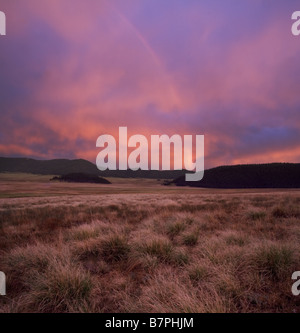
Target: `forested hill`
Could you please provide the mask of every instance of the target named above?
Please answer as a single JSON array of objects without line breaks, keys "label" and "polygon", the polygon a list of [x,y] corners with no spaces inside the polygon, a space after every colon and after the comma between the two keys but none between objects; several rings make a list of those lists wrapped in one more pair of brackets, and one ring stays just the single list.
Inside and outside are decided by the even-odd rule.
[{"label": "forested hill", "polygon": [[185,176],[180,176],[172,182],[179,186],[186,186],[210,188],[300,188],[300,164],[286,163],[271,163],[269,164],[253,164],[245,165],[223,166],[218,167],[207,170],[205,170],[203,179],[201,181],[191,182],[185,182]]}]

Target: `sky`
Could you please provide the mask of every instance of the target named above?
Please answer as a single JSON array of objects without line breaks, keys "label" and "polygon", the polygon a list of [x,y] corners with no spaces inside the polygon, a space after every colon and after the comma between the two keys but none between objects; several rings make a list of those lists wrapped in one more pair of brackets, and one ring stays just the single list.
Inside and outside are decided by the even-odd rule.
[{"label": "sky", "polygon": [[0,10],[6,14],[7,36],[0,36],[0,156],[14,157],[87,159],[95,163],[99,150],[96,146],[96,139],[103,134],[111,134],[117,138],[119,126],[128,126],[128,135],[142,134],[148,137],[153,134],[205,135],[205,168],[228,164],[282,162],[300,162],[300,36],[293,36],[291,14],[300,9],[299,1],[288,0],[80,0],[0,0]]}]

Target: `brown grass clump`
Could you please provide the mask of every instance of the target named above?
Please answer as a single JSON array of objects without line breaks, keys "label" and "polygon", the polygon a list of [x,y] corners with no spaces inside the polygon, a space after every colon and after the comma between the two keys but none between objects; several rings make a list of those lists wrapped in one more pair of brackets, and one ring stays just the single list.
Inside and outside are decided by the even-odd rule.
[{"label": "brown grass clump", "polygon": [[88,301],[92,288],[92,281],[88,273],[79,268],[71,266],[70,264],[66,265],[59,263],[58,265],[49,267],[49,269],[43,274],[39,274],[32,277],[32,281],[30,283],[30,290],[28,296],[28,305],[39,312],[83,312],[88,311]]},{"label": "brown grass clump", "polygon": [[105,261],[110,262],[117,262],[122,260],[127,259],[128,256],[130,252],[130,248],[127,241],[124,237],[117,235],[115,235],[103,241],[101,245],[102,249],[101,250],[102,255]]},{"label": "brown grass clump", "polygon": [[292,270],[295,263],[295,253],[297,253],[297,249],[285,245],[271,244],[269,245],[264,245],[257,249],[253,257],[253,263],[257,268],[261,274],[265,274],[272,279],[277,280],[281,280],[289,277],[289,272]]}]

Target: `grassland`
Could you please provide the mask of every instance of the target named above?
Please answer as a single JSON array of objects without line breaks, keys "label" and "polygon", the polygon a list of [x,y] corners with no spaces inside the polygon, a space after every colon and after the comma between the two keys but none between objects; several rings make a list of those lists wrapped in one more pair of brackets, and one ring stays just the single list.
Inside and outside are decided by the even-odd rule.
[{"label": "grassland", "polygon": [[300,190],[227,190],[193,189],[161,186],[161,181],[112,179],[112,185],[49,183],[49,176],[40,176],[1,174],[0,179],[0,270],[7,274],[7,296],[0,296],[0,312],[220,312],[300,312],[300,298],[291,293],[292,273],[300,269]]}]

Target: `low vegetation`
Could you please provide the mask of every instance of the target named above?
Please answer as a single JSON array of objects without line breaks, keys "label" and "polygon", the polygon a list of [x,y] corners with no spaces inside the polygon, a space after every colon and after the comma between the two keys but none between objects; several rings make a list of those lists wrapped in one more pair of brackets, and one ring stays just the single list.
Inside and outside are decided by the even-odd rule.
[{"label": "low vegetation", "polygon": [[110,184],[110,182],[104,178],[100,177],[96,175],[83,173],[71,173],[64,175],[60,176],[56,176],[51,179],[51,181],[71,182],[83,183],[87,183],[106,184]]},{"label": "low vegetation", "polygon": [[237,195],[232,193],[222,194],[208,191],[204,194],[140,194],[89,196],[71,197],[65,196],[43,199],[37,198],[1,199],[0,206],[0,270],[7,274],[7,295],[0,298],[0,312],[300,312],[300,299],[291,293],[292,273],[300,269],[300,198],[297,191],[257,194],[242,192]]}]

